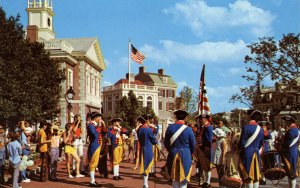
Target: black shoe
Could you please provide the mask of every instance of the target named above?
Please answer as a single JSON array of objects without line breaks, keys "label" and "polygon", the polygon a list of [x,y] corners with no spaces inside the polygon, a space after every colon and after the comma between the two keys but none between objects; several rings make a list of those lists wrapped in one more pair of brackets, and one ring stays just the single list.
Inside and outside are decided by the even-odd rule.
[{"label": "black shoe", "polygon": [[85,171],[82,171],[79,173],[86,176],[87,175]]},{"label": "black shoe", "polygon": [[92,187],[100,187],[100,185],[96,182],[92,183],[90,183],[89,186]]},{"label": "black shoe", "polygon": [[76,172],[74,170],[71,174],[72,176],[76,176]]},{"label": "black shoe", "polygon": [[157,177],[155,173],[149,173],[149,177]]},{"label": "black shoe", "polygon": [[259,183],[259,185],[266,185],[266,181],[262,180],[260,180]]},{"label": "black shoe", "polygon": [[211,185],[206,182],[204,182],[202,186],[202,188],[211,188]]},{"label": "black shoe", "polygon": [[119,180],[118,176],[114,176],[113,179],[114,180]]},{"label": "black shoe", "polygon": [[118,176],[118,180],[123,180],[125,179],[120,176]]}]

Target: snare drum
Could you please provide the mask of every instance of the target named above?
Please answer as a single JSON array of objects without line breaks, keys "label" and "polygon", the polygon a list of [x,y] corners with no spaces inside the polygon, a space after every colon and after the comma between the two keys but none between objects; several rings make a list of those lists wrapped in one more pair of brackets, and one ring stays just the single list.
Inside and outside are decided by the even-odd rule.
[{"label": "snare drum", "polygon": [[239,156],[237,153],[233,153],[230,151],[231,152],[227,152],[225,156],[225,173],[221,180],[222,180],[222,184],[227,187],[236,188],[238,188],[242,186],[242,178],[241,178],[238,166],[239,162]]},{"label": "snare drum", "polygon": [[272,151],[265,153],[263,156],[263,165],[264,175],[266,179],[273,180],[278,180],[284,178],[286,175],[281,163],[281,158],[280,154],[276,151]]}]

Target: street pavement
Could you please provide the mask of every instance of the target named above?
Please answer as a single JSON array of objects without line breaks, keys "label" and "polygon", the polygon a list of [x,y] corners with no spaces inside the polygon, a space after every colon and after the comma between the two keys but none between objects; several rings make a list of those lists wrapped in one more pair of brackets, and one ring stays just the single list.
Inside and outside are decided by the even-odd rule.
[{"label": "street pavement", "polygon": [[[38,175],[34,174],[30,175],[31,183],[21,183],[22,188],[68,188],[89,187],[89,176],[82,178],[75,178],[71,179],[67,177],[66,161],[60,162],[58,167],[57,176],[58,180],[55,182],[50,181],[44,182],[39,182]],[[130,162],[126,161],[122,162],[120,166],[120,174],[125,180],[113,180],[113,175],[110,173],[108,179],[101,178],[99,173],[96,171],[96,180],[102,187],[109,188],[143,188],[143,177],[139,174],[139,170],[133,170],[135,165],[132,160]],[[171,184],[159,173],[166,162],[163,158],[161,161],[156,164],[156,177],[149,177],[149,188],[172,188]],[[286,177],[280,181],[278,185],[275,185],[278,181],[274,181],[274,186],[270,180],[267,180],[267,185],[259,187],[266,188],[271,188],[275,187],[282,188],[287,188],[288,186],[287,178]],[[219,187],[217,174],[216,169],[213,169],[211,183],[212,187]],[[188,188],[194,188],[199,187],[197,181],[192,178]],[[1,187],[8,188],[12,186],[11,183]],[[192,175],[196,174],[195,173],[195,164],[193,164],[193,168]],[[297,186],[300,188],[300,180],[298,177],[297,181],[299,185]],[[84,157],[86,157],[86,146],[84,152]],[[108,170],[111,170],[110,166],[108,160]]]}]

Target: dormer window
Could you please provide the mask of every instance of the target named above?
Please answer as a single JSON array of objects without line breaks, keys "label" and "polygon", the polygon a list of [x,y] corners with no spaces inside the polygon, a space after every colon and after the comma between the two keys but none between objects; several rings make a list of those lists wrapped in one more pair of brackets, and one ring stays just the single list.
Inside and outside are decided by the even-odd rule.
[{"label": "dormer window", "polygon": [[163,77],[163,83],[167,83],[168,81],[168,77]]}]

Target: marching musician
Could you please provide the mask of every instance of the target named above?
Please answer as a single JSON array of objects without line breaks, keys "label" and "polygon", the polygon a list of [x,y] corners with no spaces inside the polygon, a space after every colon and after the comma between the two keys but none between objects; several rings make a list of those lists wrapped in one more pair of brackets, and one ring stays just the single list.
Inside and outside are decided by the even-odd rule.
[{"label": "marching musician", "polygon": [[103,178],[108,178],[107,162],[108,144],[108,140],[107,136],[108,130],[106,126],[104,121],[101,121],[101,126],[97,126],[98,137],[98,141],[101,142],[101,148],[98,165],[98,170],[100,175],[103,175]]},{"label": "marching musician", "polygon": [[120,124],[123,120],[120,118],[114,118],[109,121],[114,124],[113,125],[112,129],[109,131],[107,135],[111,142],[112,147],[113,151],[113,179],[116,180],[120,180],[124,179],[119,175],[119,166],[122,160],[123,154],[123,146],[124,142],[122,137],[122,133],[121,132],[122,128]]},{"label": "marching musician", "polygon": [[247,188],[259,188],[259,181],[261,176],[260,165],[260,158],[259,149],[263,146],[264,136],[263,130],[257,123],[258,121],[262,121],[262,113],[257,110],[249,110],[248,113],[251,119],[248,125],[243,126],[240,139],[238,146],[240,153],[240,158],[241,160],[240,167],[243,178],[243,181]]},{"label": "marching musician", "polygon": [[164,144],[169,153],[168,154],[166,165],[169,176],[171,177],[173,181],[172,185],[175,187],[186,188],[187,184],[190,180],[192,160],[192,155],[194,152],[196,144],[194,134],[191,128],[185,125],[185,118],[189,115],[186,111],[182,110],[178,110],[173,113],[176,117],[176,123],[169,126],[168,127],[165,134],[165,139]]},{"label": "marching musician", "polygon": [[91,115],[91,121],[88,125],[87,127],[87,131],[89,138],[88,154],[88,158],[90,170],[90,187],[98,187],[99,185],[95,180],[95,170],[98,164],[101,150],[101,139],[99,143],[99,134],[97,130],[97,127],[103,121],[102,118],[102,114],[101,114],[97,112],[92,112]]},{"label": "marching musician", "polygon": [[[159,148],[158,150],[157,145],[153,145],[153,151],[154,159],[154,163],[149,174],[150,177],[156,177],[155,173],[155,169],[156,165],[159,155]],[[157,141],[158,129],[158,128],[156,124],[154,124],[154,118],[150,113],[148,116],[148,122],[149,120],[148,124],[149,126],[152,130],[154,136]]]},{"label": "marching musician", "polygon": [[139,143],[140,145],[139,157],[140,173],[143,174],[143,188],[149,188],[148,181],[149,173],[154,163],[153,154],[153,145],[157,144],[156,138],[154,137],[152,129],[149,127],[147,123],[148,117],[147,115],[144,115],[137,118],[137,121],[141,123],[137,131]]},{"label": "marching musician", "polygon": [[287,115],[283,117],[282,118],[289,127],[283,139],[282,146],[281,154],[283,159],[284,167],[284,168],[289,179],[289,188],[296,188],[296,179],[298,175],[296,170],[297,166],[298,154],[299,156],[298,149],[299,140],[300,136],[299,131],[296,124],[295,125],[296,117],[292,115]]},{"label": "marching musician", "polygon": [[200,165],[203,171],[204,171],[205,181],[202,185],[203,188],[211,187],[210,183],[211,177],[211,171],[213,167],[212,160],[213,160],[212,151],[213,130],[213,128],[210,123],[209,118],[210,120],[211,116],[210,114],[202,114],[196,117],[196,118],[201,120],[202,127],[201,134],[201,138],[202,142],[200,145],[199,151],[199,155]]}]

